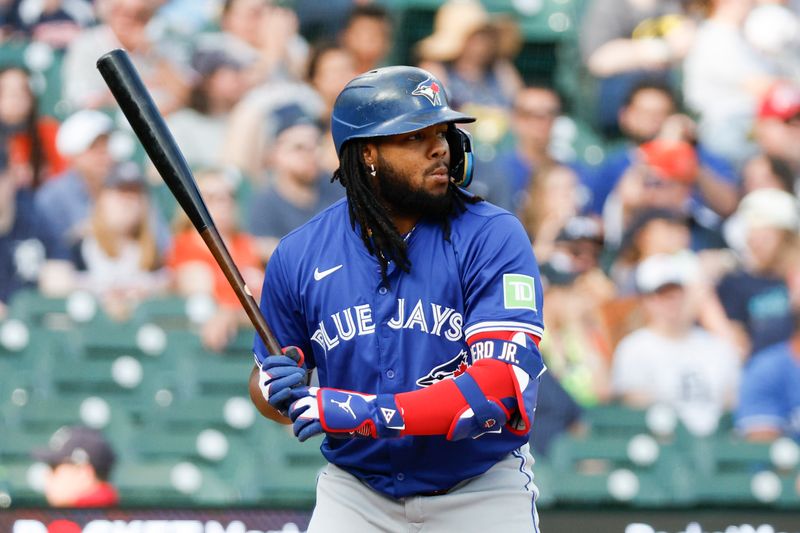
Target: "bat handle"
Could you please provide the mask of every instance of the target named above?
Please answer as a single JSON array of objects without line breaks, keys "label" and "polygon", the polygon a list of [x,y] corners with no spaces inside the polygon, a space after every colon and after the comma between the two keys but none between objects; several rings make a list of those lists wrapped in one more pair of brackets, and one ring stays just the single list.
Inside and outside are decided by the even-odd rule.
[{"label": "bat handle", "polygon": [[200,234],[220,266],[249,318],[270,354],[282,354],[282,348],[266,322],[251,292],[231,258],[230,254],[223,252],[227,249],[219,233],[214,226],[209,226],[201,230]]}]

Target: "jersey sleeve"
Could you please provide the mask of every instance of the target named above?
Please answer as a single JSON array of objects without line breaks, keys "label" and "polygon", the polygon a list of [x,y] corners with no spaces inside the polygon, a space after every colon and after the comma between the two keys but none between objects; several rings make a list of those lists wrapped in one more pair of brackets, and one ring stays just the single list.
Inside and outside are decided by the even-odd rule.
[{"label": "jersey sleeve", "polygon": [[542,288],[539,271],[530,242],[520,222],[511,213],[492,217],[479,231],[478,237],[466,251],[462,260],[461,272],[465,303],[464,328],[465,339],[468,343],[477,336],[495,331],[521,332],[539,339],[543,336],[542,299]]},{"label": "jersey sleeve", "polygon": [[[305,363],[309,370],[315,367],[312,348],[310,342],[301,307],[297,297],[298,292],[293,289],[282,260],[281,247],[279,246],[270,258],[266,270],[262,291],[260,307],[267,323],[282,347],[295,346],[301,349],[305,357]],[[270,353],[257,333],[254,339],[254,356],[259,367]]]}]

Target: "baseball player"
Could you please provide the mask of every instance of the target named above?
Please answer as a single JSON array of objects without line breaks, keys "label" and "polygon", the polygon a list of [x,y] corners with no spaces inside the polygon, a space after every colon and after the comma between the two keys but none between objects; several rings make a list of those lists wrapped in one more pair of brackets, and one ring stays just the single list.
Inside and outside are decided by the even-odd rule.
[{"label": "baseball player", "polygon": [[[528,238],[516,217],[464,191],[472,166],[469,137],[455,125],[476,120],[449,108],[441,82],[423,69],[398,66],[373,70],[350,81],[340,94],[332,112],[332,133],[341,164],[333,176],[346,188],[346,197],[282,239],[268,265],[264,282],[262,310],[287,354],[269,354],[257,337],[254,348],[257,365],[250,378],[251,395],[264,416],[292,424],[295,435],[302,441],[324,432],[321,450],[329,463],[318,479],[316,504],[308,532],[488,532],[538,532],[531,458],[527,442],[534,414],[539,378],[545,369],[537,347],[542,335],[542,293],[538,269]],[[320,387],[306,387],[307,372],[316,368]]]}]

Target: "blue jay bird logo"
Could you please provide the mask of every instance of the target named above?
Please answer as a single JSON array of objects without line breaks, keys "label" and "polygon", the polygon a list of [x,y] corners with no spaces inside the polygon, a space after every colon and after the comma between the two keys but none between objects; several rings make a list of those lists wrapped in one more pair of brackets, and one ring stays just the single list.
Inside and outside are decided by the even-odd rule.
[{"label": "blue jay bird logo", "polygon": [[440,95],[441,89],[439,85],[430,78],[429,78],[419,84],[412,93],[412,95],[424,97],[430,101],[432,105],[437,106],[442,105]]},{"label": "blue jay bird logo", "polygon": [[441,380],[449,378],[454,378],[464,373],[469,368],[468,361],[468,352],[462,349],[457,355],[450,360],[433,368],[427,375],[422,377],[415,382],[419,387],[427,387]]}]

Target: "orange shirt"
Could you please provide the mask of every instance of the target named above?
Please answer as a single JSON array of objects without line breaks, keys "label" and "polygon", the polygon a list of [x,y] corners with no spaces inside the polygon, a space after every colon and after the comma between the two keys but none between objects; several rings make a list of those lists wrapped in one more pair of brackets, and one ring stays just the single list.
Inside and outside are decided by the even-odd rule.
[{"label": "orange shirt", "polygon": [[[239,307],[240,303],[223,272],[208,249],[202,238],[194,229],[189,229],[175,236],[172,250],[167,259],[166,265],[174,271],[187,262],[199,262],[207,264],[212,270],[214,278],[214,295],[220,305],[224,307]],[[231,239],[224,240],[234,262],[240,270],[251,268],[261,269],[261,264],[257,255],[253,237],[245,233],[238,233]]]},{"label": "orange shirt", "polygon": [[[43,179],[48,179],[61,173],[68,168],[67,160],[61,156],[56,147],[56,136],[59,126],[58,120],[48,117],[43,117],[38,120],[37,128],[43,151],[45,162]],[[24,131],[11,136],[8,141],[9,159],[10,165],[24,165],[29,164],[31,155],[32,145],[31,138]]]}]

